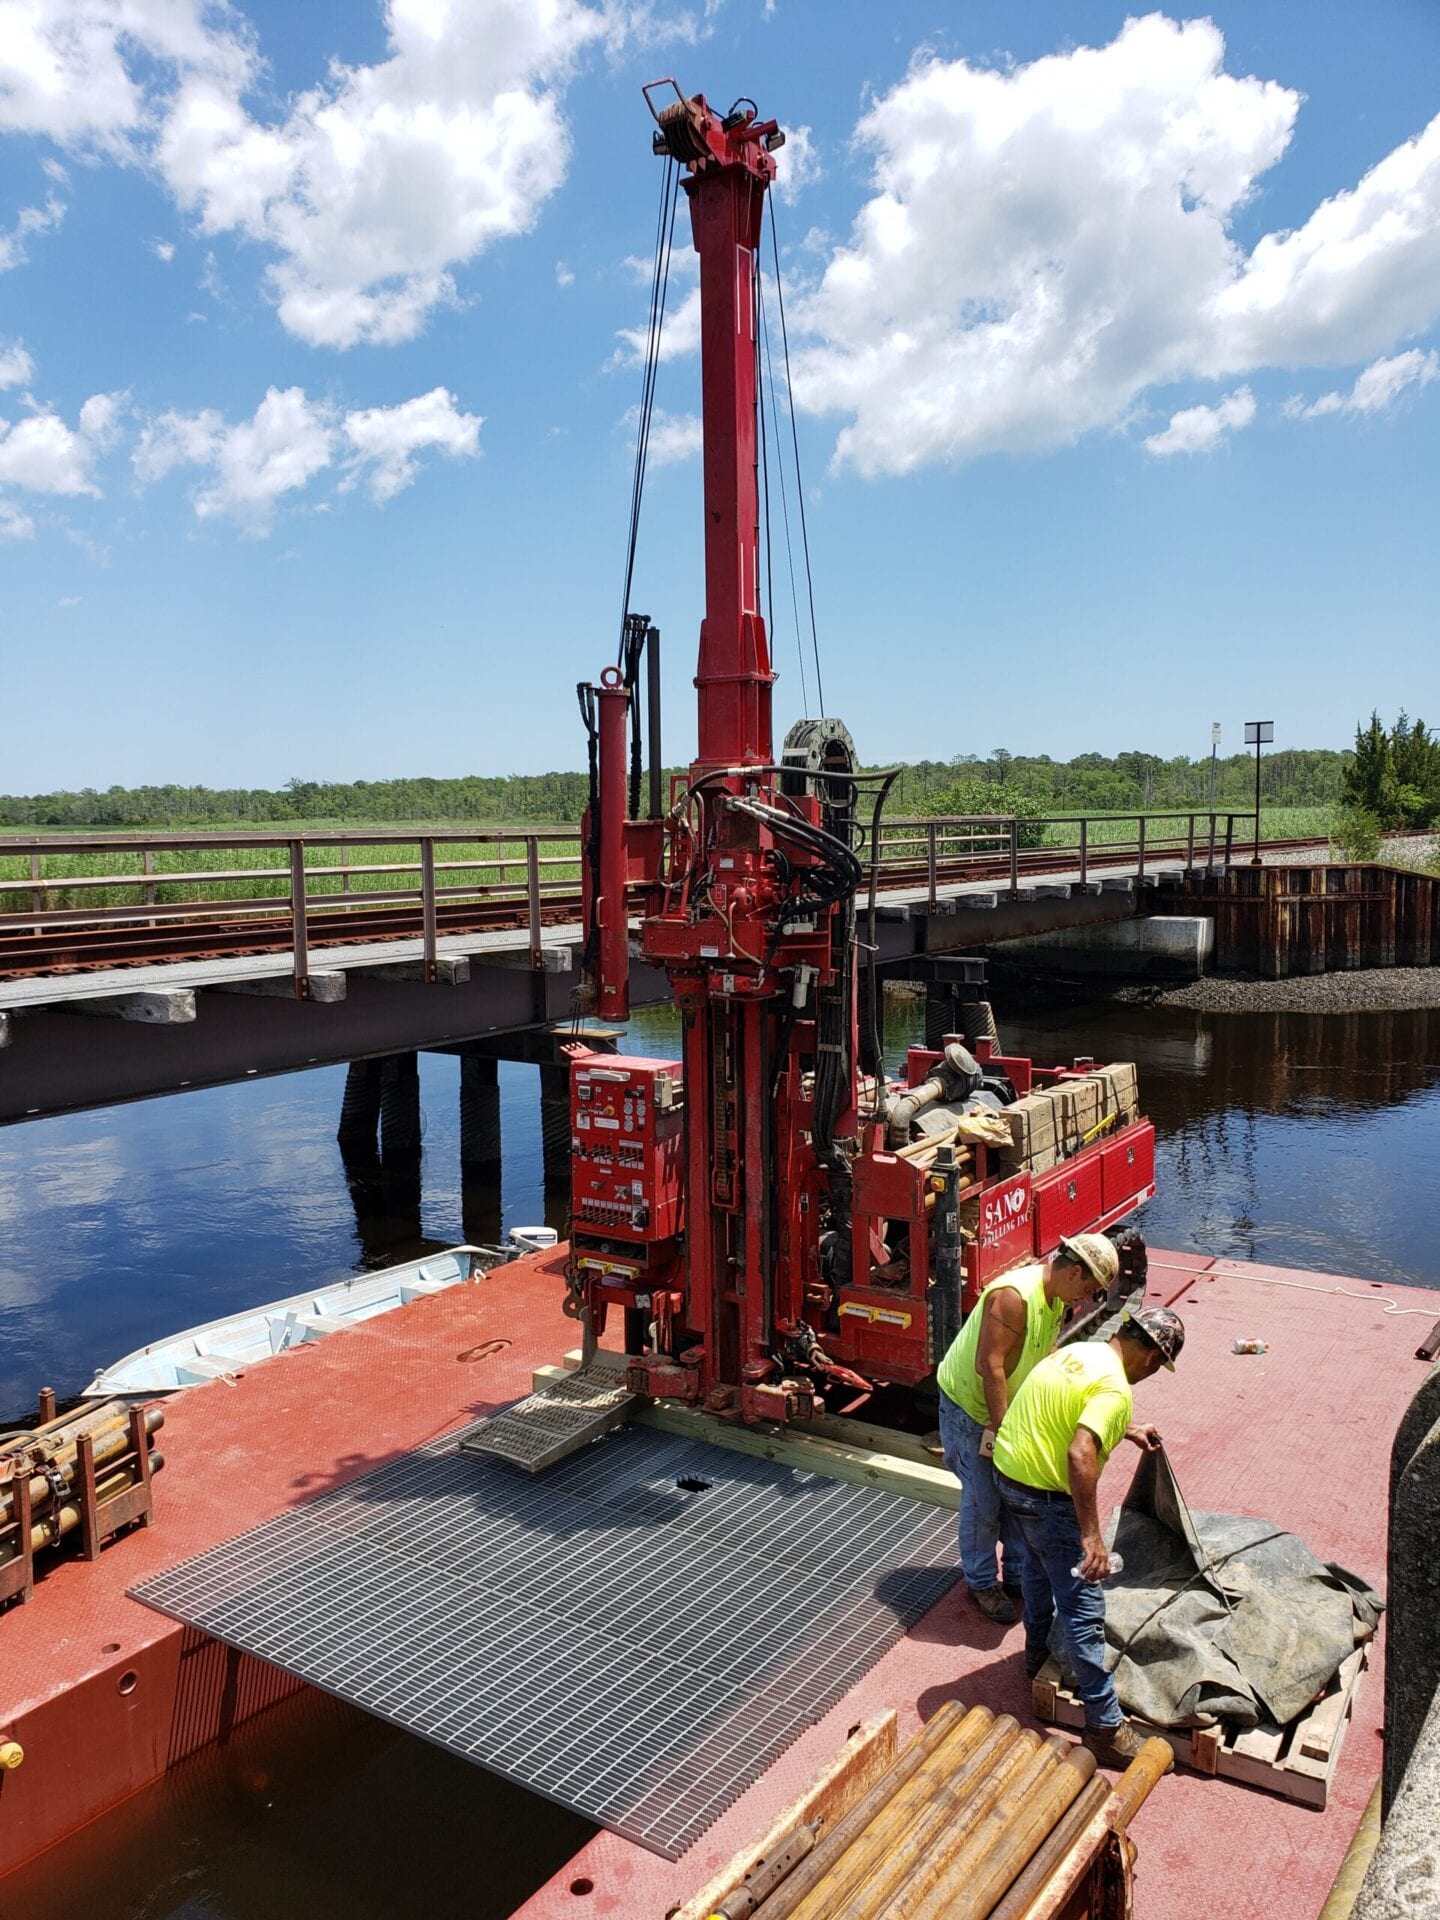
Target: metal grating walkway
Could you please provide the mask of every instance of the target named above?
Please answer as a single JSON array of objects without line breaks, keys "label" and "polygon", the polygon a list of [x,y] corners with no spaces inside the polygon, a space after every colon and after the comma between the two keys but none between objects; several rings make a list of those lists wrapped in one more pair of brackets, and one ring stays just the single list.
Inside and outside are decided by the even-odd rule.
[{"label": "metal grating walkway", "polygon": [[676,1858],[954,1582],[954,1515],[895,1496],[644,1429],[623,1429],[538,1478],[448,1446],[420,1451],[320,1497],[136,1587],[135,1598],[549,1797],[658,1852]]},{"label": "metal grating walkway", "polygon": [[489,1417],[460,1442],[462,1451],[495,1457],[536,1473],[583,1449],[628,1418],[637,1403],[626,1387],[624,1375],[607,1366],[584,1367],[538,1389],[514,1404]]}]

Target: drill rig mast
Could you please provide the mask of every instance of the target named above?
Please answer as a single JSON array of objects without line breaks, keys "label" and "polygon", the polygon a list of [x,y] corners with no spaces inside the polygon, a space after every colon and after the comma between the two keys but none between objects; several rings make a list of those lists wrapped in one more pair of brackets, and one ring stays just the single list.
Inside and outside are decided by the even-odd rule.
[{"label": "drill rig mast", "polygon": [[[813,1367],[825,1359],[805,1314],[807,1291],[824,1300],[817,1259],[821,1232],[843,1213],[856,1118],[853,899],[862,871],[854,850],[855,770],[851,739],[838,722],[802,722],[777,763],[770,716],[773,675],[759,595],[757,263],[766,198],[783,134],[745,102],[725,116],[675,88],[675,100],[656,109],[655,150],[682,165],[701,280],[706,602],[698,647],[698,755],[662,823],[626,818],[625,740],[631,691],[616,668],[593,690],[598,756],[596,803],[587,833],[596,1005],[602,1019],[628,1014],[627,892],[638,887],[644,902],[640,952],[669,975],[683,1027],[683,1165],[672,1145],[666,1178],[684,1188],[683,1231],[653,1239],[657,1195],[644,1194],[645,1228],[623,1235],[626,1195],[605,1194],[613,1153],[638,1166],[637,1150],[598,1126],[597,1099],[621,1061],[575,1067],[576,1173],[572,1292],[593,1336],[611,1305],[630,1307],[629,1332],[653,1322],[659,1346],[632,1355],[632,1383],[759,1419],[810,1411]],[[618,1115],[655,1122],[678,1105],[678,1088],[661,1077],[667,1109],[635,1088]],[[583,1204],[590,1189],[610,1203],[600,1215]]]}]

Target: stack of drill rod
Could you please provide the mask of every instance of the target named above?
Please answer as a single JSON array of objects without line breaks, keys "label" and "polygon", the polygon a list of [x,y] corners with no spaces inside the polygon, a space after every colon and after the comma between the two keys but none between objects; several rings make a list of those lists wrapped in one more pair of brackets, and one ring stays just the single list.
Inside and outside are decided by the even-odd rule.
[{"label": "stack of drill rod", "polygon": [[[19,1536],[17,1489],[21,1477],[28,1479],[30,1516],[29,1547],[33,1553],[56,1546],[82,1524],[79,1446],[81,1433],[89,1435],[94,1450],[96,1500],[100,1505],[135,1486],[140,1474],[131,1439],[128,1406],[118,1401],[86,1407],[36,1428],[0,1434],[0,1567],[20,1557],[26,1548]],[[147,1444],[165,1419],[158,1406],[144,1413]],[[152,1474],[164,1465],[163,1456],[151,1450],[148,1465]]]},{"label": "stack of drill rod", "polygon": [[802,1827],[713,1910],[716,1920],[892,1920],[1016,1920],[1048,1909],[1058,1875],[1073,1873],[1077,1856],[1123,1826],[1171,1761],[1169,1746],[1154,1740],[1112,1791],[1088,1749],[1020,1727],[1012,1717],[952,1702],[940,1710],[869,1791],[828,1833]]}]

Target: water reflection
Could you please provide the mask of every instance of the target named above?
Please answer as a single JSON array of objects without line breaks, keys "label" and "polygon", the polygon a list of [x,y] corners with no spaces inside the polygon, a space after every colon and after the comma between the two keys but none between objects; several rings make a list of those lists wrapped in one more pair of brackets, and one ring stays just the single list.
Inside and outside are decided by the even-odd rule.
[{"label": "water reflection", "polygon": [[[497,1078],[503,1158],[461,1159],[481,1136],[460,1126],[461,1062],[448,1055],[420,1060],[419,1143],[338,1147],[345,1069],[321,1070],[0,1130],[0,1417],[30,1405],[41,1383],[76,1392],[99,1365],[187,1325],[460,1240],[496,1241],[514,1225],[565,1225],[565,1194],[543,1191],[539,1088],[535,1068],[500,1061]],[[1048,1061],[1084,1054],[1139,1062],[1143,1099],[1159,1131],[1158,1187],[1144,1230],[1159,1245],[1440,1287],[1434,1167],[1440,1152],[1440,1012],[1215,1016],[1177,1010],[1104,1006],[1000,1018],[1005,1044]],[[634,1021],[626,1049],[672,1056],[680,1050],[673,1014],[653,1009]],[[892,998],[886,1009],[887,1060],[893,1069],[924,1023],[918,1002]]]}]

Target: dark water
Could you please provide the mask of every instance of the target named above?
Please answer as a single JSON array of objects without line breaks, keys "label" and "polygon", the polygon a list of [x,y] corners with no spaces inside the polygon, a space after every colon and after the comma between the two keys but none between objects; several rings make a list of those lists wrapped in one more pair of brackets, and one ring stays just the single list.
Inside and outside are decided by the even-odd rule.
[{"label": "dark water", "polygon": [[[501,1185],[461,1190],[457,1061],[421,1057],[425,1137],[420,1164],[349,1178],[334,1139],[344,1070],[323,1070],[0,1130],[0,1419],[29,1405],[42,1382],[72,1393],[103,1363],[178,1328],[463,1238],[494,1239],[518,1223],[563,1224],[565,1202],[542,1193],[537,1076],[531,1068],[500,1065],[505,1160]],[[1210,1016],[1172,1010],[1100,1007],[1001,1020],[1005,1045],[1053,1064],[1080,1053],[1139,1062],[1142,1098],[1159,1131],[1158,1193],[1142,1224],[1151,1244],[1440,1288],[1440,1012]],[[565,1863],[588,1829],[573,1817],[337,1705],[285,1708],[222,1755],[204,1757],[66,1847],[65,1858],[0,1889],[0,1910],[44,1920],[83,1913],[97,1920],[254,1920],[282,1913],[346,1920],[414,1913],[496,1920]],[[631,1029],[629,1050],[674,1054],[677,1035],[668,1014],[648,1014]],[[886,1027],[892,1068],[919,1018],[915,1003],[894,1003]]]}]

